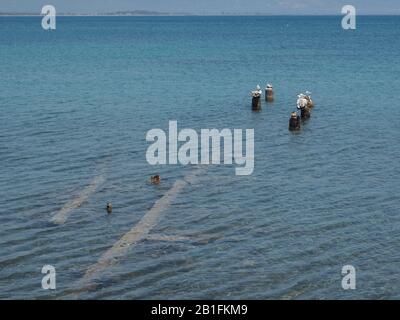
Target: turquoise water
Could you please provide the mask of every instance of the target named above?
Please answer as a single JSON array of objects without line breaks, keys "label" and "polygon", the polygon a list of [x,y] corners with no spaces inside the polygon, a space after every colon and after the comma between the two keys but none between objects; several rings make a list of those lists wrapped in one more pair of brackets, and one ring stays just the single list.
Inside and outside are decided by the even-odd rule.
[{"label": "turquoise water", "polygon": [[[400,298],[400,258],[399,149],[400,17],[358,17],[357,30],[346,31],[341,28],[341,17],[62,17],[57,20],[57,31],[42,31],[40,17],[1,17],[0,22],[0,299],[66,299],[78,290],[80,299],[297,299]],[[251,176],[235,176],[233,166],[210,166],[164,208],[160,219],[147,238],[134,245],[96,280],[96,287],[83,291],[79,281],[91,266],[145,215],[152,206],[180,179],[196,169],[179,165],[153,167],[146,163],[146,131],[155,128],[168,129],[168,120],[177,120],[180,128],[255,128],[255,170]],[[295,107],[297,93],[311,90],[316,105],[311,118],[298,135],[287,131],[289,114]],[[263,86],[268,82],[275,84],[275,102],[258,113],[251,112],[249,91],[258,83]],[[54,265],[57,273],[57,291],[41,290],[41,268],[47,264]],[[343,291],[341,269],[349,263],[357,269],[357,290]],[[80,199],[63,225],[54,225],[50,220],[73,199]],[[149,175],[160,173],[163,182],[159,187],[148,184]],[[107,216],[104,207],[109,200],[113,203],[113,215]],[[176,237],[173,241],[161,241],[156,235]]]}]

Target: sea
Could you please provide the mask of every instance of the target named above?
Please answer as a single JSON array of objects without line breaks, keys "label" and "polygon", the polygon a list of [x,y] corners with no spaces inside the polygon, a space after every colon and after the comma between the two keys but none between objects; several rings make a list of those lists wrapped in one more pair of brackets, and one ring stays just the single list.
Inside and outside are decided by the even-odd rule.
[{"label": "sea", "polygon": [[[342,16],[211,16],[151,17],[57,17],[56,30],[44,30],[39,17],[0,17],[0,299],[374,299],[400,299],[400,104],[400,16],[358,16],[355,30],[342,29]],[[178,129],[254,129],[254,170],[251,175],[235,175],[235,164],[186,165],[180,164],[150,165],[145,155],[151,143],[145,139],[148,131],[157,128],[168,132],[169,121],[177,121]],[[290,113],[296,110],[297,94],[310,90],[315,106],[310,117],[296,134],[287,130]],[[90,286],[85,285],[85,274],[133,228],[138,240],[127,244],[122,253],[98,271]],[[262,97],[262,110],[252,112],[250,92],[259,84],[263,90],[268,82],[274,86],[275,101],[268,104]],[[148,182],[155,173],[162,177],[159,186]],[[47,280],[54,276],[56,289],[46,288]],[[107,214],[105,206],[112,202],[113,214]],[[345,287],[350,275],[353,279],[354,288]]]}]

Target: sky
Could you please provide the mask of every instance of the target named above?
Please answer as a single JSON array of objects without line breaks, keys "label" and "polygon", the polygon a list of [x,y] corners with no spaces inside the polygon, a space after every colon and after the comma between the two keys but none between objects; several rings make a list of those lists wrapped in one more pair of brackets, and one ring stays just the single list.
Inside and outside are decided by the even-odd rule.
[{"label": "sky", "polygon": [[119,11],[146,10],[174,13],[210,14],[229,13],[254,13],[269,14],[273,15],[278,14],[301,15],[308,14],[312,15],[319,14],[341,14],[341,8],[345,5],[350,4],[356,7],[358,14],[400,14],[400,0],[290,0],[44,0],[0,0],[0,12],[40,13],[42,7],[48,4],[56,7],[57,12],[62,13],[103,13]]}]

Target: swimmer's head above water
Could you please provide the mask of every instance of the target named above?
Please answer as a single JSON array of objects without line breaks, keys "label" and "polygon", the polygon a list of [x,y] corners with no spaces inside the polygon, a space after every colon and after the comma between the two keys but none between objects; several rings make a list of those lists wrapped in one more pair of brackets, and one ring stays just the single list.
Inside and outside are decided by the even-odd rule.
[{"label": "swimmer's head above water", "polygon": [[106,206],[106,210],[108,214],[111,214],[112,212],[112,203],[110,202],[108,202]]},{"label": "swimmer's head above water", "polygon": [[160,182],[161,180],[159,175],[154,175],[153,177],[152,175],[150,180],[152,184],[160,184]]}]

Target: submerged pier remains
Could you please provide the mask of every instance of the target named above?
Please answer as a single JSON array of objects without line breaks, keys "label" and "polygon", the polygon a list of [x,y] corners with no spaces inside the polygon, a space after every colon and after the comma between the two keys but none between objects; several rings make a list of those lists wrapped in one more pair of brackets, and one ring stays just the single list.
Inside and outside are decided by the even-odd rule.
[{"label": "submerged pier remains", "polygon": [[84,292],[95,288],[98,284],[95,280],[99,281],[105,271],[118,263],[127,253],[130,249],[149,236],[151,236],[151,232],[158,224],[163,216],[171,205],[182,191],[192,185],[204,173],[205,167],[198,167],[183,178],[175,181],[173,185],[161,198],[156,201],[151,209],[141,218],[139,222],[135,225],[101,256],[98,261],[89,267],[81,280],[77,284],[79,289],[72,291],[72,296],[75,300],[78,295]]},{"label": "submerged pier remains", "polygon": [[296,113],[298,112],[293,111],[289,120],[289,130],[292,131],[296,131],[300,130],[301,126],[300,116]]},{"label": "submerged pier remains", "polygon": [[267,84],[266,88],[265,89],[265,100],[268,102],[273,102],[274,100],[274,95],[273,86],[271,84]]},{"label": "submerged pier remains", "polygon": [[252,109],[253,111],[257,111],[261,109],[261,99],[262,93],[261,88],[258,84],[255,90],[251,92],[252,100]]},{"label": "submerged pier remains", "polygon": [[302,93],[298,95],[297,104],[297,110],[298,108],[301,112],[301,119],[306,120],[304,119],[309,119],[311,116],[311,109],[314,105],[313,100],[312,102],[310,94],[307,90],[306,94],[305,94]]},{"label": "submerged pier remains", "polygon": [[309,109],[312,109],[314,107],[314,103],[312,99],[311,98],[311,92],[307,91],[306,92],[304,95],[304,98],[308,101],[307,105]]},{"label": "submerged pier remains", "polygon": [[[289,121],[289,130],[292,131],[300,130],[301,126],[300,120],[305,121],[311,117],[311,111],[314,107],[314,103],[311,97],[311,92],[307,91],[304,93],[300,93],[297,97],[297,108],[300,112],[300,115],[295,111],[292,112]],[[257,85],[255,90],[251,91],[252,101],[252,110],[257,111],[261,109],[261,101],[262,91],[259,85]],[[272,84],[268,83],[265,89],[265,98],[266,102],[274,102],[274,89]]]},{"label": "submerged pier remains", "polygon": [[300,123],[300,119],[304,121],[310,118],[311,116],[311,110],[314,106],[314,103],[311,98],[311,93],[307,90],[305,94],[302,93],[298,95],[297,104],[297,109],[300,110],[300,117],[296,112],[292,112],[291,115],[289,122],[289,129],[290,131],[294,131],[299,130],[301,126]]}]

